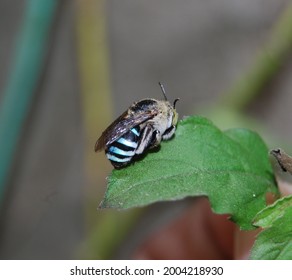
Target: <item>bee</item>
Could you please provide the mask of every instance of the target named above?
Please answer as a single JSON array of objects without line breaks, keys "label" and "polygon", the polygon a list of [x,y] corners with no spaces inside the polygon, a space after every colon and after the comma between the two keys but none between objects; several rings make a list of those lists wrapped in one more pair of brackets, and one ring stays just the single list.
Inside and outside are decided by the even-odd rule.
[{"label": "bee", "polygon": [[174,135],[178,119],[178,114],[175,108],[176,103],[179,99],[175,99],[172,106],[168,101],[166,95],[163,85],[159,82],[159,85],[164,96],[164,100],[146,99],[134,103],[104,131],[95,144],[95,153],[103,149],[104,149],[107,157],[110,161],[114,168],[119,169],[124,167],[131,163],[138,157],[143,154],[148,150],[159,146],[161,141],[170,139]]}]

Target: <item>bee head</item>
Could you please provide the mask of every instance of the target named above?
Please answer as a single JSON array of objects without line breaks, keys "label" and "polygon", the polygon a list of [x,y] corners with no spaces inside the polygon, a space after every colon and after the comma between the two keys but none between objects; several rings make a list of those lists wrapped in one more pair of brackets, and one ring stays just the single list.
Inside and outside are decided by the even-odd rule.
[{"label": "bee head", "polygon": [[[179,98],[176,98],[173,103],[173,114],[172,125],[176,126],[175,125],[177,124],[178,120],[178,114],[175,109],[175,107],[178,100],[179,102]],[[159,85],[164,96],[165,101],[168,101],[166,94],[166,92],[162,83],[160,82],[159,81]]]}]

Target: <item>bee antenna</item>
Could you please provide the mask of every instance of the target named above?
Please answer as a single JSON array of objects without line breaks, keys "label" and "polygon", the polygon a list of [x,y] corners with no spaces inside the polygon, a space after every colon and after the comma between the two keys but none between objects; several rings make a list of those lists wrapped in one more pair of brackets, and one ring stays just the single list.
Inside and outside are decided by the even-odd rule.
[{"label": "bee antenna", "polygon": [[166,101],[167,101],[167,98],[165,90],[163,84],[160,82],[158,83],[160,87]]},{"label": "bee antenna", "polygon": [[181,100],[178,98],[177,97],[174,101],[173,106],[174,110],[175,108],[177,101]]}]

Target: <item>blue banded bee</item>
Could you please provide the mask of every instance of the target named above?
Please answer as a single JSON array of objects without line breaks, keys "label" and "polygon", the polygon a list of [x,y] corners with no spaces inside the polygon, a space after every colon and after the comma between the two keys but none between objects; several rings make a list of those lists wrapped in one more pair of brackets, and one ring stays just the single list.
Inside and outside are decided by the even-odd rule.
[{"label": "blue banded bee", "polygon": [[164,100],[146,99],[134,103],[104,131],[95,144],[95,152],[104,149],[107,157],[110,161],[114,168],[119,169],[126,166],[134,160],[139,155],[141,155],[149,149],[159,146],[161,141],[170,139],[174,134],[178,120],[178,115],[175,109],[176,102],[180,99],[175,99],[173,105],[168,102],[163,85],[159,83],[161,89],[164,96]]}]

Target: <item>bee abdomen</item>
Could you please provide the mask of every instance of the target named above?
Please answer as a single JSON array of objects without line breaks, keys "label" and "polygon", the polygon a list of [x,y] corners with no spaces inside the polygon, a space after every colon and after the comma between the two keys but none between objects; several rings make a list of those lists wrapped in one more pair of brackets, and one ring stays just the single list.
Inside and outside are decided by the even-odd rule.
[{"label": "bee abdomen", "polygon": [[138,140],[140,135],[140,131],[139,126],[137,126],[128,131],[128,132],[121,137],[110,145],[106,150],[105,152],[107,157],[115,168],[119,168],[130,163],[132,158],[135,154],[136,149],[138,145]]}]

